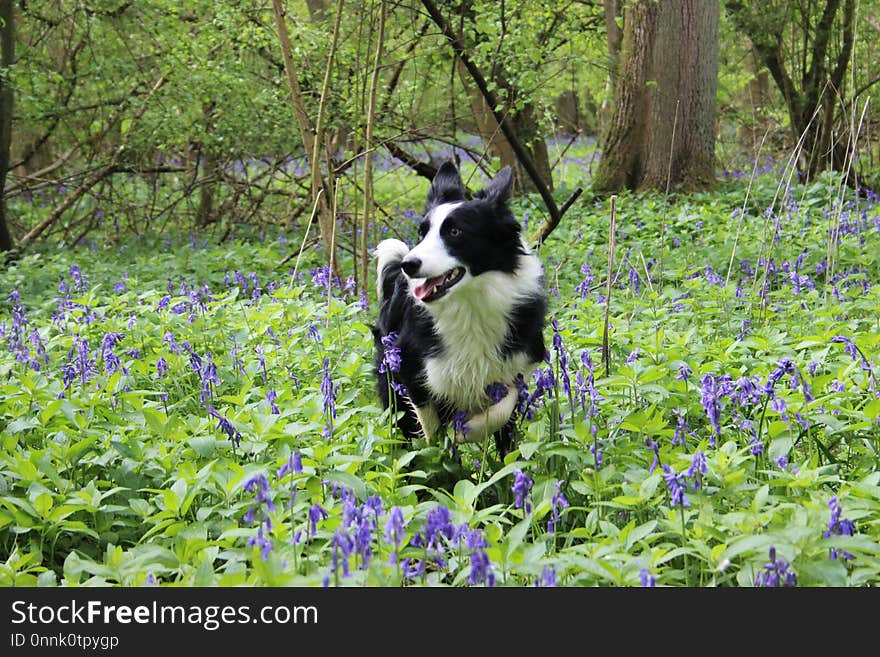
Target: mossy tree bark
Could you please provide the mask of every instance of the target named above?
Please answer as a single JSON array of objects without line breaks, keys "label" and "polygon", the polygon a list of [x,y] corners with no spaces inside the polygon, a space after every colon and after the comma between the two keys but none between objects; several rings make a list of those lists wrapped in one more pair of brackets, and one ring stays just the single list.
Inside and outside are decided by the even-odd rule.
[{"label": "mossy tree bark", "polygon": [[596,193],[616,193],[625,189],[692,190],[711,188],[715,181],[715,136],[719,3],[715,0],[670,0],[659,3],[653,0],[641,0],[626,7],[613,107],[603,142],[602,155],[592,187]]}]

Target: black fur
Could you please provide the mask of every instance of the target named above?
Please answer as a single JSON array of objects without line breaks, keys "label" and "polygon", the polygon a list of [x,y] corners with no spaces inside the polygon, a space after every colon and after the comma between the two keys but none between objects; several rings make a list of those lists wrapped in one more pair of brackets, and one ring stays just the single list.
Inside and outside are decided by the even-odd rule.
[{"label": "black fur", "polygon": [[[427,358],[441,354],[444,348],[454,349],[456,345],[444,345],[435,330],[433,320],[427,310],[412,297],[406,275],[402,270],[400,260],[386,265],[378,278],[383,292],[378,318],[372,329],[375,344],[374,367],[378,394],[384,407],[404,412],[397,423],[403,434],[411,439],[421,435],[421,427],[412,406],[391,385],[392,381],[403,386],[412,403],[421,408],[433,401],[442,425],[448,425],[456,410],[447,400],[434,397],[424,383],[424,366]],[[511,181],[510,169],[505,167],[488,186],[469,199],[456,167],[448,162],[441,166],[432,182],[426,201],[425,214],[437,205],[458,201],[465,201],[442,223],[441,234],[448,252],[466,265],[474,277],[488,271],[515,272],[519,257],[525,253],[520,240],[520,225],[508,206]],[[508,319],[508,331],[498,347],[503,355],[525,352],[533,364],[542,361],[546,353],[543,336],[547,305],[546,294],[540,294],[514,307]],[[401,365],[397,373],[380,372],[384,351],[381,339],[394,331],[398,334],[396,345],[401,351]],[[515,427],[515,412],[506,425],[494,434],[496,445],[502,457],[511,449]],[[420,239],[424,237],[429,225],[426,217],[420,225]],[[455,239],[448,234],[454,227],[460,231]]]}]

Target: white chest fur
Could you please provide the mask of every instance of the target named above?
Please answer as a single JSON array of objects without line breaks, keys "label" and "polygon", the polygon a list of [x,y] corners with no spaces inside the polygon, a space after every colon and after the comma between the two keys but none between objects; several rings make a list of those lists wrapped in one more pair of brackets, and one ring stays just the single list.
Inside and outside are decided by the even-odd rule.
[{"label": "white chest fur", "polygon": [[427,359],[425,371],[427,386],[432,393],[448,400],[459,410],[475,413],[485,410],[491,403],[484,390],[492,383],[502,383],[511,387],[518,373],[530,376],[532,367],[526,354],[519,352],[503,355],[502,350],[514,307],[529,296],[539,293],[542,279],[540,261],[533,255],[521,256],[520,265],[516,273],[486,272],[474,278],[454,294],[439,300],[428,308],[444,346],[441,355]]}]

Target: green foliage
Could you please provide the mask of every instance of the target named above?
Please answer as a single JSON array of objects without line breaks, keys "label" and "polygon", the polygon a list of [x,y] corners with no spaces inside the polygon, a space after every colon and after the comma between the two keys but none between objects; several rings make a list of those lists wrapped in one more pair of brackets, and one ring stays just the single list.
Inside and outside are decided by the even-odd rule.
[{"label": "green foliage", "polygon": [[[725,181],[716,194],[676,198],[621,196],[610,308],[611,371],[605,373],[601,356],[608,221],[606,205],[585,201],[573,209],[540,252],[552,294],[548,368],[555,384],[539,395],[532,380],[532,417],[521,418],[515,450],[501,461],[492,445],[406,444],[378,404],[372,376],[372,318],[343,280],[328,284],[311,249],[297,265],[276,266],[300,239],[269,228],[260,239],[216,242],[177,235],[101,242],[62,253],[46,249],[24,257],[1,275],[0,285],[11,293],[0,309],[4,346],[0,353],[0,581],[4,585],[308,585],[435,586],[551,584],[571,586],[751,586],[766,573],[771,546],[801,586],[871,586],[880,583],[880,477],[876,467],[880,437],[878,388],[880,227],[877,205],[838,197],[838,180],[831,175],[809,187],[794,186],[776,203],[777,178],[761,175],[747,196],[743,182]],[[538,220],[533,199],[521,199],[516,209],[521,219]],[[582,173],[572,166],[565,185],[579,184]]]}]

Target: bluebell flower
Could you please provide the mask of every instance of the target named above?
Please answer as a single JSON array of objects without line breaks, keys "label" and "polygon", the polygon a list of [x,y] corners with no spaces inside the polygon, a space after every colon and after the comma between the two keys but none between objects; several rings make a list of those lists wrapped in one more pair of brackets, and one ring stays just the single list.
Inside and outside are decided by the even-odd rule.
[{"label": "bluebell flower", "polygon": [[239,445],[242,437],[240,433],[229,420],[229,419],[217,412],[210,404],[208,407],[208,413],[212,416],[218,419],[217,428],[223,431],[227,435],[229,439],[235,446]]},{"label": "bluebell flower", "polygon": [[787,357],[782,357],[768,377],[767,381],[764,386],[764,391],[768,394],[773,392],[775,385],[784,375],[794,373],[796,369],[794,363]]},{"label": "bluebell flower", "polygon": [[405,523],[402,511],[399,506],[395,506],[390,509],[388,519],[384,526],[384,534],[386,542],[390,544],[394,549],[390,557],[390,563],[393,565],[397,563],[397,555],[404,537],[404,527]]},{"label": "bluebell flower", "polygon": [[585,278],[578,285],[575,290],[582,298],[586,298],[594,281],[594,278],[592,274],[590,264],[583,264],[581,267],[581,271]]},{"label": "bluebell flower", "polygon": [[775,546],[769,547],[769,554],[770,562],[764,565],[760,571],[756,574],[754,583],[756,587],[792,587],[796,586],[797,578],[796,573],[790,569],[789,563],[783,559],[777,559]]},{"label": "bluebell flower", "polygon": [[456,432],[466,436],[470,430],[470,426],[467,422],[467,413],[464,411],[457,411],[452,418],[452,429]]},{"label": "bluebell flower", "polygon": [[667,485],[671,498],[671,507],[680,506],[686,508],[690,506],[690,502],[686,496],[682,474],[676,474],[674,470],[667,464],[662,464],[663,478]]},{"label": "bluebell flower", "polygon": [[330,373],[329,358],[325,356],[323,360],[322,377],[320,388],[322,395],[323,412],[326,420],[325,427],[323,433],[324,437],[328,438],[332,436],[333,426],[333,421],[336,417],[336,409],[335,404],[339,387],[334,385],[332,377]]},{"label": "bluebell flower", "polygon": [[104,361],[105,373],[112,374],[122,368],[120,359],[113,351],[114,346],[125,338],[125,334],[114,332],[109,332],[104,335],[101,344],[101,354]]},{"label": "bluebell flower", "polygon": [[301,453],[299,451],[291,453],[288,460],[277,472],[277,478],[281,478],[289,472],[291,472],[296,475],[301,474],[303,469]]},{"label": "bluebell flower", "polygon": [[556,489],[554,494],[551,499],[551,517],[547,524],[547,533],[554,533],[557,525],[560,519],[560,511],[561,511],[569,507],[569,503],[561,489],[562,484],[561,480],[556,482]]},{"label": "bluebell flower", "polygon": [[167,361],[164,357],[160,357],[156,363],[157,374],[159,378],[163,378],[168,369]]},{"label": "bluebell flower", "polygon": [[642,587],[656,587],[656,577],[651,574],[648,568],[642,568],[640,571],[640,583]]},{"label": "bluebell flower", "polygon": [[511,490],[515,495],[515,508],[523,508],[526,514],[531,513],[532,507],[529,495],[531,489],[533,485],[533,481],[521,469],[517,468],[514,472],[514,482]]},{"label": "bluebell flower", "polygon": [[275,402],[277,398],[277,392],[273,389],[269,389],[266,393],[266,398],[270,405],[270,410],[271,414],[276,415],[280,414],[280,410]]},{"label": "bluebell flower", "polygon": [[701,488],[701,475],[708,473],[708,467],[706,458],[702,451],[698,451],[693,455],[691,464],[685,474],[685,476],[694,480],[694,488]]},{"label": "bluebell flower", "polygon": [[542,571],[541,575],[536,580],[534,584],[535,587],[555,587],[557,584],[557,574],[555,568],[551,566],[545,566]]},{"label": "bluebell flower", "polygon": [[350,576],[350,569],[349,560],[354,548],[354,542],[345,530],[337,527],[331,539],[331,567],[334,577],[338,579],[340,567],[344,578]]},{"label": "bluebell flower", "polygon": [[479,529],[465,530],[464,535],[466,547],[470,550],[470,565],[471,567],[468,578],[468,582],[471,586],[483,583],[490,587],[495,586],[495,577],[489,557],[485,550],[489,545]]},{"label": "bluebell flower", "polygon": [[858,348],[852,339],[845,336],[839,335],[831,338],[832,343],[844,343],[844,351],[850,356],[852,361],[858,360],[860,356]]},{"label": "bluebell flower", "polygon": [[690,430],[690,426],[686,418],[686,410],[676,408],[672,410],[676,418],[676,424],[671,442],[674,445],[681,445],[685,444],[685,437]]},{"label": "bluebell flower", "polygon": [[265,385],[268,383],[267,372],[264,353],[261,346],[258,345],[254,348],[257,355],[262,377],[263,383]]},{"label": "bluebell flower", "polygon": [[397,332],[392,332],[381,338],[381,342],[383,349],[383,358],[379,368],[379,373],[394,372],[398,372],[402,361],[401,350],[397,344],[397,340],[398,336]]},{"label": "bluebell flower", "polygon": [[701,402],[704,410],[711,424],[713,431],[709,441],[710,446],[715,446],[716,438],[720,436],[721,429],[720,424],[720,408],[719,397],[716,379],[713,375],[708,373],[702,377],[701,384]]},{"label": "bluebell flower", "polygon": [[309,509],[308,515],[309,529],[309,536],[314,537],[316,533],[317,522],[329,517],[329,513],[318,503],[314,503]]},{"label": "bluebell flower", "polygon": [[[834,535],[838,535],[853,536],[855,532],[855,526],[852,521],[841,517],[842,509],[837,496],[833,496],[828,502],[828,506],[830,510],[831,514],[828,525],[828,529],[823,532],[823,537],[828,538]],[[846,560],[853,559],[853,555],[847,551],[833,547],[830,552],[830,557],[833,561],[837,559]]]},{"label": "bluebell flower", "polygon": [[248,547],[258,546],[261,550],[261,556],[263,561],[267,560],[269,554],[273,548],[271,540],[266,534],[273,528],[268,512],[276,509],[272,496],[272,491],[266,476],[261,472],[249,478],[243,489],[254,494],[254,502],[244,517],[245,522],[252,523],[255,519],[259,519],[259,523],[257,535],[247,540]]},{"label": "bluebell flower", "polygon": [[675,379],[681,381],[688,382],[689,378],[693,373],[693,370],[685,363],[681,363],[678,368],[678,375],[676,375]]},{"label": "bluebell flower", "polygon": [[491,399],[493,404],[497,404],[508,395],[508,387],[501,383],[494,383],[486,387],[485,394]]}]

